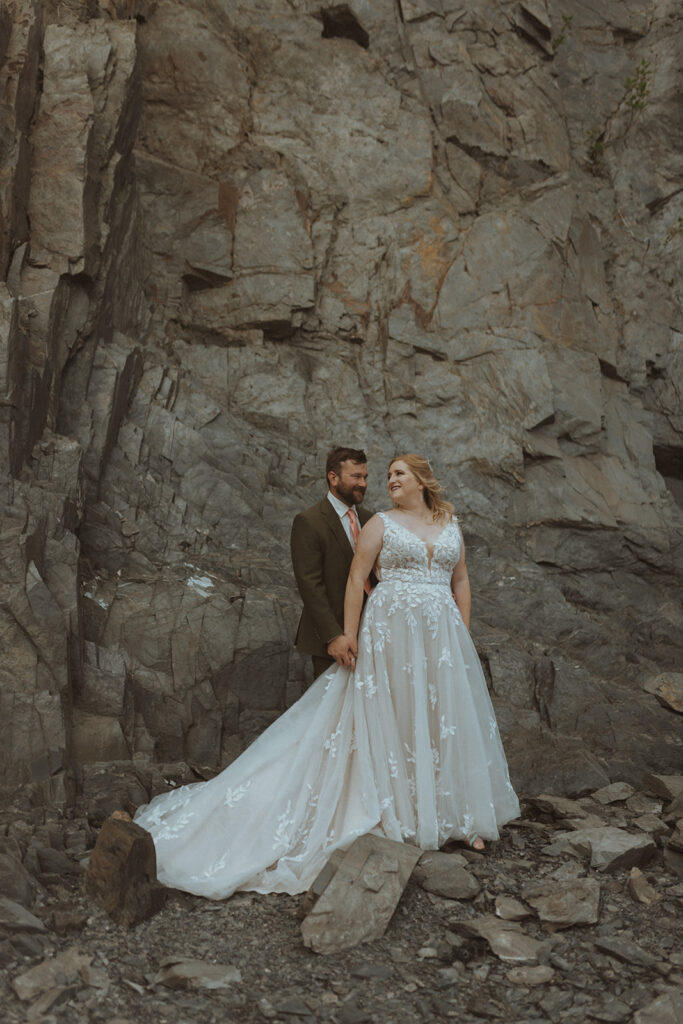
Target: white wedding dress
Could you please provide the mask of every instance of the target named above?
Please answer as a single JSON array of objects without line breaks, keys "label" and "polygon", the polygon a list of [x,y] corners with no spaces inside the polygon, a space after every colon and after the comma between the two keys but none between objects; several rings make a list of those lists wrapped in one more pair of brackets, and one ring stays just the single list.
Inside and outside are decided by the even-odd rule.
[{"label": "white wedding dress", "polygon": [[451,574],[460,554],[460,530],[454,521],[443,528],[430,555],[426,543],[385,513],[380,513],[384,523],[380,581],[367,600],[359,634],[359,648],[355,671],[332,665],[305,694],[217,777],[157,796],[136,814],[136,822],[151,833],[156,847],[159,879],[166,885],[218,900],[238,890],[295,893],[306,891],[335,848],[346,848],[357,837],[369,832],[435,850],[452,838],[497,838],[499,826],[519,815],[519,803],[509,779],[507,765],[485,679],[471,639],[450,591]]}]

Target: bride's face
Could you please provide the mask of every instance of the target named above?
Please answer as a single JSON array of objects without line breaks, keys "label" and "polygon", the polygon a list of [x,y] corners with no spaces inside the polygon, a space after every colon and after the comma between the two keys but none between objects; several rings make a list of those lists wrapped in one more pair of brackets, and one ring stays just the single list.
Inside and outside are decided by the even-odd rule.
[{"label": "bride's face", "polygon": [[405,462],[399,459],[391,464],[388,471],[387,486],[390,497],[395,504],[406,505],[412,505],[421,500],[423,488]]}]

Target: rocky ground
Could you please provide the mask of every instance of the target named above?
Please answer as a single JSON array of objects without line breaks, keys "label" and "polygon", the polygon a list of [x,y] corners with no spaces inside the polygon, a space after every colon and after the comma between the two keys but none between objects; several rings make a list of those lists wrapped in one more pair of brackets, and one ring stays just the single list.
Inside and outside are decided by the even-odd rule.
[{"label": "rocky ground", "polygon": [[151,1018],[159,1024],[280,1021],[401,1022],[442,1019],[519,1022],[591,1021],[672,1024],[683,1019],[683,953],[680,942],[683,889],[683,777],[649,776],[639,792],[620,782],[575,800],[546,796],[523,801],[523,813],[482,856],[455,844],[443,854],[425,855],[411,878],[383,939],[335,955],[319,956],[304,947],[301,936],[304,896],[239,894],[221,903],[172,892],[162,911],[130,930],[119,926],[83,894],[82,873],[98,831],[87,817],[68,818],[24,808],[3,815],[0,843],[0,949],[3,1003],[7,1022],[122,1024]]}]

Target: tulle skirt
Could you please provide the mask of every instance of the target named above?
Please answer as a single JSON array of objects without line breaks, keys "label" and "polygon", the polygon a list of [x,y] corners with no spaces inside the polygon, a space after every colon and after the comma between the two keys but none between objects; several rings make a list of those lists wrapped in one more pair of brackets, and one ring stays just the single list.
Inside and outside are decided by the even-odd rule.
[{"label": "tulle skirt", "polygon": [[306,891],[335,848],[346,848],[357,837],[369,832],[435,850],[453,838],[466,838],[475,833],[486,839],[498,839],[500,826],[520,814],[491,703],[476,651],[447,584],[380,582],[368,599],[359,637],[358,659],[354,670],[333,666],[317,679],[308,692],[217,777],[157,796],[137,813],[135,821],[152,834],[156,846],[159,878],[164,884],[216,900],[238,890],[293,893]]}]

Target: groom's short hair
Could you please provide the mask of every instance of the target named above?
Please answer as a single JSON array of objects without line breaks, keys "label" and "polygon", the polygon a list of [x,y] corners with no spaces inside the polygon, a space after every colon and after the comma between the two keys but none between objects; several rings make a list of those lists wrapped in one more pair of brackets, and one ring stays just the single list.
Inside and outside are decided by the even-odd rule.
[{"label": "groom's short hair", "polygon": [[333,472],[339,476],[342,463],[348,461],[358,464],[363,464],[367,463],[367,457],[363,450],[346,447],[335,447],[328,453],[326,465],[326,475]]}]

